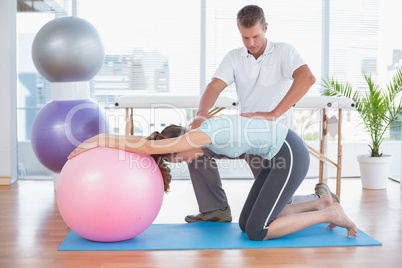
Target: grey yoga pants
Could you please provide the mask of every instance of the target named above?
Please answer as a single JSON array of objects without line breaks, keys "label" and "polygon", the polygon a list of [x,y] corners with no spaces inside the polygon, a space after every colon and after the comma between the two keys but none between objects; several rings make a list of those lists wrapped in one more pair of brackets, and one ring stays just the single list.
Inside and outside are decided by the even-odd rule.
[{"label": "grey yoga pants", "polygon": [[301,138],[290,129],[284,143],[279,152],[270,160],[265,160],[263,167],[252,186],[239,218],[239,224],[242,231],[245,232],[250,240],[263,240],[267,234],[269,225],[280,213],[294,194],[306,176],[309,166],[310,157],[307,149]]}]

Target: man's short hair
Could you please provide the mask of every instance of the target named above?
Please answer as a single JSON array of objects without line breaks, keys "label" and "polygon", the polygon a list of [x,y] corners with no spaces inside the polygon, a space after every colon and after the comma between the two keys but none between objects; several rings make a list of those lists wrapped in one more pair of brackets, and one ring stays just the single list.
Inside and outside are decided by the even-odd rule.
[{"label": "man's short hair", "polygon": [[263,9],[258,6],[254,5],[248,5],[244,7],[237,13],[237,23],[238,27],[243,26],[241,27],[249,28],[255,26],[259,21],[261,25],[263,27],[264,27],[266,23],[265,17]]}]

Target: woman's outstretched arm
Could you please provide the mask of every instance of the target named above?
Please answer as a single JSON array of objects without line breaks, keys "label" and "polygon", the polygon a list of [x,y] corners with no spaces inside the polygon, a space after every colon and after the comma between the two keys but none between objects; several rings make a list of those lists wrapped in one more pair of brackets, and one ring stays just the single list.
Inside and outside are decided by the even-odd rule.
[{"label": "woman's outstretched arm", "polygon": [[132,152],[150,155],[153,154],[164,154],[177,152],[181,152],[211,144],[211,138],[203,132],[201,130],[195,129],[181,136],[174,138],[159,140],[148,140],[143,136],[131,136],[107,134],[99,134],[85,141],[80,145],[69,155],[69,159],[87,150],[95,148],[99,146],[119,149]]}]

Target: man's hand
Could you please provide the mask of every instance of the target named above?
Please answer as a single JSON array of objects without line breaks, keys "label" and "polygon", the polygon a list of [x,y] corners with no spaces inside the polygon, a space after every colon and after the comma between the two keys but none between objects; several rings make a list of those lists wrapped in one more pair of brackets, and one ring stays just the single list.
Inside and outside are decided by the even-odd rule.
[{"label": "man's hand", "polygon": [[206,114],[208,115],[197,115],[193,122],[191,124],[191,128],[194,129],[199,128],[202,123],[203,122],[208,119],[213,117],[213,116]]},{"label": "man's hand", "polygon": [[251,113],[241,113],[240,115],[245,117],[254,118],[265,119],[269,120],[274,121],[277,119],[276,114],[275,116],[274,112],[255,112]]}]

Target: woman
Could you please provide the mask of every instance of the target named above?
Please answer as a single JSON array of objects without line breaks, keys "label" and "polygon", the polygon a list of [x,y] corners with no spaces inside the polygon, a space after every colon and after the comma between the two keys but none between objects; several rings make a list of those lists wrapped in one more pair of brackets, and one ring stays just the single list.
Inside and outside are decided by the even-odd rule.
[{"label": "woman", "polygon": [[337,226],[346,228],[348,238],[357,236],[357,229],[354,223],[348,218],[339,204],[333,202],[330,196],[325,196],[317,200],[303,203],[287,204],[307,174],[309,163],[309,155],[304,143],[300,137],[283,125],[272,121],[260,119],[253,119],[236,115],[211,118],[203,122],[199,128],[189,131],[179,126],[169,126],[160,133],[156,132],[147,138],[140,136],[98,135],[86,141],[70,154],[69,159],[86,150],[99,146],[112,147],[143,154],[153,155],[157,159],[163,159],[173,163],[185,161],[190,163],[195,159],[203,155],[203,147],[232,158],[239,157],[243,154],[254,154],[265,158],[263,168],[253,184],[240,216],[239,223],[241,230],[246,233],[250,240],[267,240],[290,234],[310,226],[320,223],[329,223],[327,229],[331,230]]}]

